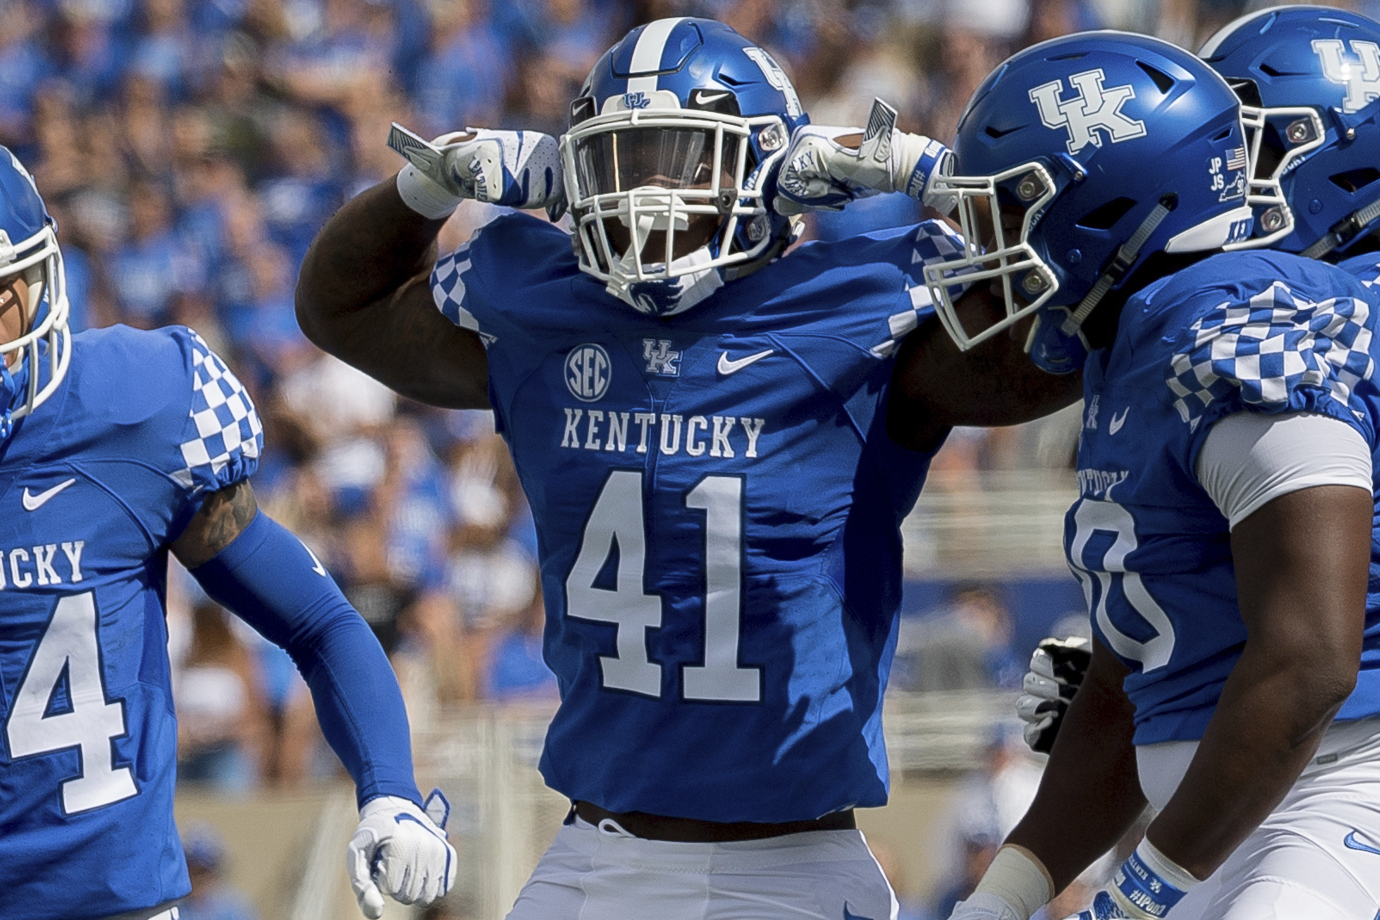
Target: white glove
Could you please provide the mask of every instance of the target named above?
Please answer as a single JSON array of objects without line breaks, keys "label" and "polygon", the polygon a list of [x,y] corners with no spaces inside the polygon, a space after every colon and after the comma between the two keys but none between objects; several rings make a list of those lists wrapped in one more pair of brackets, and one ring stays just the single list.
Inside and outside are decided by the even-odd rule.
[{"label": "white glove", "polygon": [[1023,730],[1024,738],[1031,749],[1040,753],[1050,752],[1068,706],[1085,676],[1092,655],[1089,640],[1079,637],[1062,639],[1050,637],[1041,641],[1032,655],[1029,669],[1023,679],[1023,691],[1016,703],[1017,714],[1025,723]]},{"label": "white glove", "polygon": [[[951,195],[937,196],[929,192],[931,176],[952,172],[952,152],[941,143],[924,136],[905,133],[895,129],[896,110],[879,99],[874,102],[867,129],[813,125],[801,126],[793,134],[778,175],[774,207],[780,214],[793,215],[808,210],[840,210],[847,202],[882,192],[900,191],[947,214],[956,203]],[[845,145],[860,137],[858,146]]]},{"label": "white glove", "polygon": [[393,796],[377,797],[366,802],[360,812],[360,821],[347,849],[347,871],[360,908],[366,917],[375,920],[383,914],[384,893],[404,904],[428,904],[448,891],[456,876],[456,853],[447,841],[444,828],[450,805],[437,788],[427,798],[425,812],[411,801]]},{"label": "white glove", "polygon": [[1025,920],[1017,910],[1000,897],[989,892],[974,892],[965,900],[958,902],[947,920]]},{"label": "white glove", "polygon": [[388,138],[388,145],[410,162],[398,175],[397,188],[409,207],[426,217],[435,219],[447,216],[465,199],[524,209],[546,208],[553,221],[565,212],[566,204],[561,160],[556,139],[541,132],[473,129],[445,134],[428,142],[394,122]]},{"label": "white glove", "polygon": [[1097,892],[1089,908],[1070,916],[1065,920],[1161,920],[1199,880],[1161,854],[1147,839],[1143,841],[1118,870],[1109,887]]}]

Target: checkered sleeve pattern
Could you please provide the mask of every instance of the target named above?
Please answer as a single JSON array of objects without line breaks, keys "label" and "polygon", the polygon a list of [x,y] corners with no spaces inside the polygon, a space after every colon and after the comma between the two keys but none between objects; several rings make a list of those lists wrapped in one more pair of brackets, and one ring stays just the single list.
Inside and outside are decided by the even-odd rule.
[{"label": "checkered sleeve pattern", "polygon": [[1337,297],[1314,303],[1296,294],[1281,281],[1243,303],[1224,302],[1196,321],[1171,361],[1165,381],[1175,397],[1174,406],[1183,420],[1195,428],[1215,403],[1235,411],[1243,404],[1269,412],[1317,410],[1319,399],[1331,398],[1345,411],[1355,414],[1349,405],[1355,387],[1375,372],[1370,352],[1373,334],[1370,304],[1352,297]]},{"label": "checkered sleeve pattern", "polygon": [[925,221],[918,225],[911,256],[911,265],[916,274],[907,281],[910,308],[888,317],[888,337],[870,350],[875,356],[885,358],[894,354],[903,338],[918,326],[920,321],[934,312],[933,300],[919,273],[919,267],[931,262],[948,259],[962,250],[962,239],[946,225],[938,221]]},{"label": "checkered sleeve pattern", "polygon": [[247,477],[256,469],[263,445],[262,425],[252,402],[240,381],[195,332],[189,332],[193,388],[187,431],[191,436],[178,445],[183,467],[172,475],[191,494],[220,489]]},{"label": "checkered sleeve pattern", "polygon": [[433,270],[431,277],[433,299],[444,316],[457,326],[476,332],[486,346],[497,340],[495,336],[480,328],[479,319],[469,310],[467,279],[473,267],[471,255],[473,244],[479,235],[477,231],[471,242],[438,261]]}]

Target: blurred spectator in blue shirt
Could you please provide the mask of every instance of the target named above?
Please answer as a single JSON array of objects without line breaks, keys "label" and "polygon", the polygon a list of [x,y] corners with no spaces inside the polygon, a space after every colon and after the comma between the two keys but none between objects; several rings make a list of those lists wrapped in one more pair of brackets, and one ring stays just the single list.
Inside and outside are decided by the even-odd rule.
[{"label": "blurred spectator in blue shirt", "polygon": [[211,825],[199,821],[187,828],[182,837],[192,888],[190,896],[179,904],[180,920],[258,920],[259,915],[244,895],[225,880],[225,847],[220,835]]},{"label": "blurred spectator in blue shirt", "polygon": [[32,105],[33,97],[38,85],[54,71],[43,50],[44,43],[39,41],[39,31],[43,21],[38,10],[31,0],[8,0],[0,5],[0,142],[24,157],[30,149]]},{"label": "blurred spectator in blue shirt", "polygon": [[167,191],[160,182],[144,181],[135,185],[130,196],[131,239],[112,254],[110,280],[115,290],[117,303],[125,322],[147,328],[169,322],[174,299],[178,294],[203,282],[204,274],[195,253],[176,233],[171,221],[171,210]]},{"label": "blurred spectator in blue shirt", "polygon": [[319,121],[312,113],[298,110],[283,110],[274,121],[272,132],[271,176],[258,184],[256,190],[262,202],[264,222],[272,239],[285,247],[293,266],[300,263],[316,232],[343,202],[343,192],[330,163],[328,144]]},{"label": "blurred spectator in blue shirt", "polygon": [[500,124],[505,90],[513,58],[511,46],[506,46],[484,16],[484,0],[438,0],[432,4],[433,34],[431,48],[418,68],[416,102],[422,132],[428,137],[469,126],[489,126]]}]

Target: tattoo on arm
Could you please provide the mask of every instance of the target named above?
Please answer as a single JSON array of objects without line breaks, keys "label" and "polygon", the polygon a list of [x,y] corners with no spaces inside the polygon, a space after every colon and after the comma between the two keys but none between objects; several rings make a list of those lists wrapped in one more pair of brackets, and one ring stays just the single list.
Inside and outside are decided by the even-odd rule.
[{"label": "tattoo on arm", "polygon": [[206,496],[201,507],[182,533],[172,544],[173,553],[189,570],[198,567],[219,553],[235,539],[249,524],[257,514],[257,503],[251,486],[247,480],[243,480]]}]

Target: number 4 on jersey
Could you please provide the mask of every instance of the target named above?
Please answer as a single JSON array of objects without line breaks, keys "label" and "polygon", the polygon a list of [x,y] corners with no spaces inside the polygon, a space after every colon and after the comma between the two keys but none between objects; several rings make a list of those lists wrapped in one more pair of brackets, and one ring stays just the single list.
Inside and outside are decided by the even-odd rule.
[{"label": "number 4 on jersey", "polygon": [[[647,630],[661,627],[661,598],[643,591],[646,551],[641,472],[616,471],[610,475],[586,523],[579,554],[566,581],[567,616],[617,624],[616,656],[599,656],[604,686],[654,697],[662,695],[662,667],[648,659]],[[742,524],[742,479],[709,475],[685,496],[686,507],[705,511],[705,528],[704,665],[682,665],[682,690],[685,700],[759,702],[761,697],[761,668],[738,666],[741,614]],[[593,587],[614,545],[619,552],[614,590]]]},{"label": "number 4 on jersey", "polygon": [[[15,760],[79,747],[82,775],[62,783],[63,810],[68,814],[89,810],[138,794],[129,767],[114,767],[111,739],[127,734],[123,703],[107,701],[97,641],[95,604],[92,593],[63,596],[57,603],[51,622],[40,640],[17,692],[4,728],[10,759]],[[65,672],[69,705],[65,711],[49,713],[50,701]]]}]

